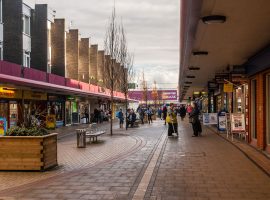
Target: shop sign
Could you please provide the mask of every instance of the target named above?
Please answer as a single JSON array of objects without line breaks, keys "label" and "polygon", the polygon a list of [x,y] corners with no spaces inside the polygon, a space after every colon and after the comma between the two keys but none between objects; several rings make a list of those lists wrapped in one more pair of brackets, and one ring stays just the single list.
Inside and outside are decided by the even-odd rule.
[{"label": "shop sign", "polygon": [[218,88],[218,84],[214,82],[209,81],[208,84],[208,90],[212,90],[213,91],[217,89]]},{"label": "shop sign", "polygon": [[49,101],[53,101],[64,102],[65,101],[65,97],[63,96],[52,95],[48,95],[48,99]]},{"label": "shop sign", "polygon": [[223,87],[223,91],[226,92],[233,92],[233,84],[231,83],[224,83]]},{"label": "shop sign", "polygon": [[11,89],[6,88],[2,87],[0,87],[0,98],[6,98],[10,99],[8,98],[21,99],[22,97],[22,92],[21,90]]},{"label": "shop sign", "polygon": [[0,136],[4,136],[7,130],[7,122],[6,118],[2,117],[0,117]]},{"label": "shop sign", "polygon": [[37,100],[47,100],[47,93],[38,92],[30,91],[24,91],[23,95],[24,97],[24,99]]},{"label": "shop sign", "polygon": [[234,65],[231,73],[234,74],[246,74],[246,70],[244,65]]},{"label": "shop sign", "polygon": [[69,96],[68,95],[67,100],[73,101],[74,99],[75,101],[75,97]]},{"label": "shop sign", "polygon": [[206,125],[214,125],[218,124],[217,113],[203,113],[203,124]]},{"label": "shop sign", "polygon": [[232,74],[231,79],[232,82],[237,83],[247,83],[248,81],[248,80],[244,75],[238,74]]},{"label": "shop sign", "polygon": [[219,73],[215,75],[215,82],[220,84],[224,83],[224,80],[229,80],[229,74],[227,73]]},{"label": "shop sign", "polygon": [[231,131],[234,132],[244,132],[245,130],[245,118],[244,114],[240,113],[232,113],[231,116]]}]

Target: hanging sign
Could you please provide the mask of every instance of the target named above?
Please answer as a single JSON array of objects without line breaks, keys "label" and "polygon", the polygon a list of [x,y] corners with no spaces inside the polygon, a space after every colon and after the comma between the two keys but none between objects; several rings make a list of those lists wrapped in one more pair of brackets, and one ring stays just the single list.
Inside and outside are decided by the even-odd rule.
[{"label": "hanging sign", "polygon": [[226,92],[233,92],[233,84],[229,83],[224,83],[223,91]]},{"label": "hanging sign", "polygon": [[234,132],[240,132],[245,131],[245,115],[241,113],[232,113],[231,116],[231,131]]},{"label": "hanging sign", "polygon": [[203,113],[203,124],[206,125],[216,125],[218,122],[217,117],[217,113]]}]

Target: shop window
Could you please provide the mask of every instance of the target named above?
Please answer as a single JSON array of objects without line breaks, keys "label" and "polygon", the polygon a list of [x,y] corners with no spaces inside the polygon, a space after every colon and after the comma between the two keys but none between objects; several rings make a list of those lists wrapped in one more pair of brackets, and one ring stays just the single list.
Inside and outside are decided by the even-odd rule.
[{"label": "shop window", "polygon": [[252,138],[257,139],[256,124],[257,109],[256,108],[256,87],[257,83],[256,80],[252,80],[251,83],[251,130]]},{"label": "shop window", "polygon": [[11,101],[10,104],[10,109],[9,107],[10,111],[10,127],[16,126],[18,121],[18,109],[17,102],[15,102]]}]

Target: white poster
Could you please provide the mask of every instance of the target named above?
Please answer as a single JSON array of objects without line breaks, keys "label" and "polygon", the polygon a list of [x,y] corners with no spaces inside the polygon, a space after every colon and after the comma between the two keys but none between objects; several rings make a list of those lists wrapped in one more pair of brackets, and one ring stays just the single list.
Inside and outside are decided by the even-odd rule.
[{"label": "white poster", "polygon": [[218,116],[219,121],[218,119],[218,129],[221,131],[225,131],[226,129],[226,120],[227,116],[225,115],[222,115]]},{"label": "white poster", "polygon": [[218,122],[217,117],[217,113],[203,113],[203,124],[206,125],[216,125]]},{"label": "white poster", "polygon": [[232,113],[231,116],[231,131],[234,132],[240,132],[245,131],[245,118],[244,114],[238,113]]}]

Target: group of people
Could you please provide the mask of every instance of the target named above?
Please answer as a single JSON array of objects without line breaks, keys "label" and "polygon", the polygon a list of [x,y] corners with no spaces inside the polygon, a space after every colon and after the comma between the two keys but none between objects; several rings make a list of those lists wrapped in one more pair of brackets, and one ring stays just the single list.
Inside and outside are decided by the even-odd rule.
[{"label": "group of people", "polygon": [[167,111],[167,108],[165,104],[162,110],[163,118],[164,120],[165,118],[165,126],[167,122],[168,124],[168,136],[172,136],[174,132],[178,137],[178,125],[177,118],[178,112],[180,116],[182,121],[183,121],[187,114],[188,113],[190,123],[192,124],[193,132],[193,133],[192,137],[196,137],[201,135],[202,129],[199,116],[200,116],[200,112],[197,102],[193,103],[193,106],[189,105],[188,104],[186,108],[183,104],[180,108],[175,108],[173,104],[170,104],[170,107]]},{"label": "group of people", "polygon": [[[154,114],[154,110],[150,107],[152,106],[148,106],[147,109],[143,108],[140,106],[139,106],[136,111],[137,112],[139,116],[139,120],[141,121],[141,124],[144,124],[144,120],[146,115],[148,120],[147,120],[149,124],[152,123],[153,123],[152,117]],[[135,123],[137,119],[137,116],[134,110],[135,109],[128,109],[127,112],[127,116],[126,120],[127,120],[126,126],[129,127],[129,125],[133,128]],[[121,108],[117,114],[117,118],[119,119],[120,124],[120,128],[123,128],[124,120],[125,117],[123,112]]]},{"label": "group of people", "polygon": [[[181,105],[180,108],[176,108],[175,109],[174,104],[171,103],[168,109],[166,105],[165,104],[162,108],[158,108],[157,112],[159,117],[165,121],[164,125],[168,124],[168,136],[173,136],[173,132],[174,133],[178,136],[178,128],[177,115],[179,114],[181,118],[182,122],[183,121],[187,114],[188,114],[191,125],[192,123],[193,133],[192,137],[196,137],[201,135],[202,129],[199,117],[200,115],[200,111],[197,103],[193,103],[193,106],[189,105],[185,106],[186,105]],[[149,125],[151,122],[152,124],[152,115],[155,115],[153,110],[149,105],[146,109],[139,106],[136,111],[138,114],[142,124],[144,124],[144,120],[146,115],[147,115]],[[137,119],[137,115],[133,109],[128,109],[127,112],[127,122],[126,124],[128,128],[129,126],[134,127],[134,125]],[[125,117],[122,110],[121,108],[117,115],[119,119],[120,123],[120,128],[123,128],[124,120]]]}]

